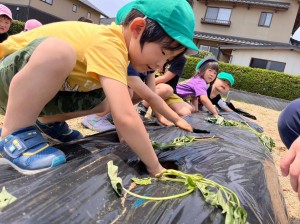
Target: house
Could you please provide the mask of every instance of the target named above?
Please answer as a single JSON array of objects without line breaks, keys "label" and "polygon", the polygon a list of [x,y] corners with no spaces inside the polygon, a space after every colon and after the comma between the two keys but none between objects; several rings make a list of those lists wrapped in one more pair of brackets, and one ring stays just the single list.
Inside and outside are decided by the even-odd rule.
[{"label": "house", "polygon": [[45,24],[53,22],[62,21],[66,21],[71,20],[76,21],[81,17],[85,17],[91,19],[95,23],[100,23],[100,16],[105,17],[109,17],[95,6],[87,0],[24,0],[1,0],[0,3],[4,4],[11,9],[13,16],[14,20],[26,21],[29,19],[36,19]]},{"label": "house", "polygon": [[300,24],[299,0],[274,0],[270,1],[266,0],[194,0],[193,9],[196,21],[194,40],[200,50],[206,50],[212,52],[221,61],[227,62],[238,65],[274,70],[294,75],[300,75],[300,67],[296,65],[300,60],[300,46],[298,41],[291,39],[292,34],[296,31]]},{"label": "house", "polygon": [[116,18],[114,17],[112,18],[100,18],[100,23],[104,25],[110,25],[113,21],[114,23]]}]

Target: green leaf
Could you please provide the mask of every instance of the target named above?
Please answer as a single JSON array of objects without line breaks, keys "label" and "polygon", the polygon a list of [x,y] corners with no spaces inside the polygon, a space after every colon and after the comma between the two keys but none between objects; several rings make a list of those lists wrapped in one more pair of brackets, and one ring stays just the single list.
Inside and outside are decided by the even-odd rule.
[{"label": "green leaf", "polygon": [[185,186],[188,190],[193,189],[197,188],[196,187],[196,184],[191,177],[187,177],[185,182]]},{"label": "green leaf", "polygon": [[220,189],[217,193],[217,199],[219,204],[223,209],[222,213],[226,213],[227,212],[229,208],[227,207],[229,207],[228,202],[227,204],[222,194],[221,190]]},{"label": "green leaf", "polygon": [[0,194],[0,209],[1,209],[7,206],[17,200],[18,199],[6,191],[5,187],[3,186],[2,190]]},{"label": "green leaf", "polygon": [[208,187],[209,186],[207,186],[204,184],[200,182],[197,182],[196,184],[199,189],[204,197],[204,198],[208,195],[209,195],[210,190],[209,192]]},{"label": "green leaf", "polygon": [[[216,206],[214,207],[219,207],[222,209],[222,213],[225,214],[226,218],[225,219],[225,223],[232,224],[232,223],[236,223],[241,224],[246,223],[247,214],[245,210],[241,207],[239,205],[239,200],[235,193],[229,189],[211,180],[210,180],[203,178],[203,182],[196,182],[196,184],[203,196],[205,201],[211,205]],[[217,191],[216,193],[214,192]]]},{"label": "green leaf", "polygon": [[151,142],[154,149],[167,150],[173,149],[178,145],[171,143],[161,143],[153,141]]},{"label": "green leaf", "polygon": [[152,145],[154,149],[159,149],[161,146],[161,144],[155,141],[151,141]]},{"label": "green leaf", "polygon": [[235,221],[233,213],[234,213],[233,211],[234,209],[232,207],[228,206],[228,211],[227,209],[225,220],[225,224],[231,224],[235,223]]},{"label": "green leaf", "polygon": [[246,223],[247,215],[246,211],[242,208],[241,207],[237,207],[234,212],[234,216],[235,220],[238,220],[240,224],[241,223]]},{"label": "green leaf", "polygon": [[219,116],[222,118],[207,118],[207,121],[213,123],[218,124],[222,126],[235,126],[241,128],[243,128],[249,130],[255,134],[260,140],[267,149],[271,152],[273,147],[275,147],[275,143],[273,139],[269,137],[262,133],[260,133],[253,128],[248,125],[247,122],[242,121],[226,120],[223,117]]},{"label": "green leaf", "polygon": [[216,121],[216,125],[217,124],[221,125],[225,119],[223,118],[225,117],[219,116],[218,116]]},{"label": "green leaf", "polygon": [[[168,200],[183,197],[192,193],[197,187],[203,195],[205,201],[213,206],[222,208],[222,213],[226,215],[225,222],[231,224],[237,223],[242,224],[247,223],[247,214],[245,210],[240,206],[239,200],[237,196],[232,190],[213,181],[205,178],[200,174],[187,174],[177,170],[173,170],[169,169],[162,172],[159,177],[155,177],[157,181],[168,181],[177,182],[183,184],[188,189],[186,192],[175,195],[162,197],[151,197],[139,195],[132,192],[122,187],[121,183],[119,184],[124,191],[129,194],[136,197],[147,200],[153,200],[157,201]],[[118,168],[112,164],[111,160],[108,165],[110,172],[113,174],[111,179],[119,179],[116,176]],[[137,179],[139,178],[131,178],[138,184],[146,184],[151,183],[151,178]]]},{"label": "green leaf", "polygon": [[109,161],[107,164],[108,171],[108,175],[110,179],[111,183],[112,186],[116,193],[121,197],[123,195],[122,192],[122,180],[121,178],[117,176],[118,172],[118,167],[114,165],[113,166],[113,161]]},{"label": "green leaf", "polygon": [[270,150],[268,151],[272,151],[272,148],[275,147],[275,143],[273,139],[269,137],[262,133],[261,132],[258,136],[263,144]]},{"label": "green leaf", "polygon": [[152,184],[152,178],[151,177],[147,178],[140,179],[138,178],[133,177],[133,178],[130,179],[136,183],[136,184],[141,185],[148,185]]}]

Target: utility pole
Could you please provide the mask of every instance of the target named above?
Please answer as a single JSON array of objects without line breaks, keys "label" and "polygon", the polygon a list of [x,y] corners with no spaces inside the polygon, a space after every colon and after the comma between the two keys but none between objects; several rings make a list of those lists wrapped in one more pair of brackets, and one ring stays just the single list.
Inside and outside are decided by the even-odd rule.
[{"label": "utility pole", "polygon": [[27,17],[26,21],[29,19],[29,15],[30,11],[31,0],[29,0],[29,1],[27,9]]}]

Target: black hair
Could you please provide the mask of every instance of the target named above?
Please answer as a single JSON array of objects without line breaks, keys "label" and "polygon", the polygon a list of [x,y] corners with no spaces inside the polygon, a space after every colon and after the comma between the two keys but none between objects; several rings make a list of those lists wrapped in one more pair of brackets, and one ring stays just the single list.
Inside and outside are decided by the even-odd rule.
[{"label": "black hair", "polygon": [[[149,18],[145,19],[147,25],[142,35],[140,40],[141,48],[143,48],[144,44],[147,42],[156,42],[161,44],[162,48],[166,49],[167,50],[173,51],[185,48],[185,46],[184,46],[175,40],[166,33],[163,29],[156,21]],[[127,26],[136,18],[140,17],[144,18],[145,16],[144,14],[139,11],[135,9],[133,9],[126,17],[122,24],[122,25]],[[185,51],[181,53],[182,55]]]},{"label": "black hair", "polygon": [[192,8],[194,4],[194,1],[192,0],[187,0],[187,1],[190,5]]},{"label": "black hair", "polygon": [[218,62],[213,61],[209,61],[207,62],[201,66],[200,67],[196,72],[195,76],[199,76],[203,78],[206,70],[209,69],[216,70],[216,71],[218,75],[219,70],[219,66]]}]

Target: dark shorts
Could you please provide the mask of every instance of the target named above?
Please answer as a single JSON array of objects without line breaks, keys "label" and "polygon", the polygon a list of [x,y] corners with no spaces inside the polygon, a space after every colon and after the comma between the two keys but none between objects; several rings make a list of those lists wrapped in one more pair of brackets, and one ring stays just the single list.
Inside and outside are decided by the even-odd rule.
[{"label": "dark shorts", "polygon": [[[88,92],[75,92],[59,91],[56,95],[52,100],[48,102],[41,112],[39,116],[46,116],[66,113],[78,111],[88,110],[93,108],[99,104],[104,100],[105,96],[103,89],[98,89]],[[26,65],[35,49],[46,38],[40,38],[32,42],[27,46],[7,56],[0,61],[0,114],[5,114],[8,98],[9,87],[12,79],[16,73],[17,73]],[[20,105],[20,110],[22,110],[22,105]]]},{"label": "dark shorts", "polygon": [[290,148],[291,144],[300,136],[300,99],[299,99],[292,101],[281,113],[278,120],[278,127],[279,133],[283,143],[284,143],[287,148]]}]

